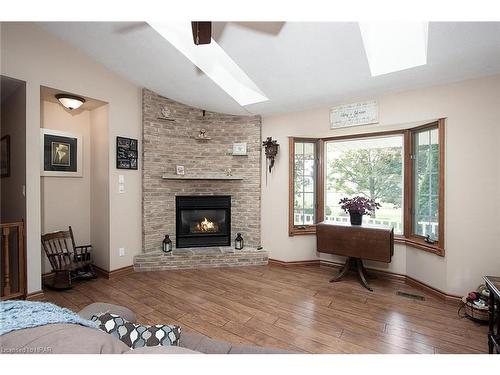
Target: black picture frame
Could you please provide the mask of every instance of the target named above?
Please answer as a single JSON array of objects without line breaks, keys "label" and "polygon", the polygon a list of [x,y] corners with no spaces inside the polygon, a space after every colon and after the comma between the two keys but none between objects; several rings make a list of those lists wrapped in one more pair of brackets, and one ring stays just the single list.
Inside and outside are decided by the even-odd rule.
[{"label": "black picture frame", "polygon": [[6,135],[0,138],[0,177],[9,177],[10,175],[10,157],[11,153],[10,152],[10,135]]},{"label": "black picture frame", "polygon": [[130,138],[116,136],[116,168],[121,169],[138,170],[138,140]]},{"label": "black picture frame", "polygon": [[49,134],[45,133],[43,137],[43,145],[44,171],[63,172],[78,172],[78,139],[74,137],[63,136],[54,134]]}]

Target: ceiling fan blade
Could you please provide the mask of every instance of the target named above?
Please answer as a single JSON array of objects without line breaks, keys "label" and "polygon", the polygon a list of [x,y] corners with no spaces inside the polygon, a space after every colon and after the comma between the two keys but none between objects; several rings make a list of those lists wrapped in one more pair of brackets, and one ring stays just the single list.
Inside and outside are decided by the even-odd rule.
[{"label": "ceiling fan blade", "polygon": [[209,21],[191,21],[193,37],[194,44],[198,45],[203,44],[210,44],[211,40],[212,28],[212,23]]},{"label": "ceiling fan blade", "polygon": [[119,23],[119,26],[115,28],[114,32],[120,34],[125,34],[139,30],[148,27],[147,23],[143,22],[132,22],[130,23]]},{"label": "ceiling fan blade", "polygon": [[234,23],[240,26],[256,31],[263,33],[274,35],[278,35],[283,27],[285,23],[280,21],[270,22],[261,22],[237,21],[232,23]]},{"label": "ceiling fan blade", "polygon": [[212,39],[218,42],[220,38],[223,33],[225,28],[228,23],[229,22],[212,22]]}]

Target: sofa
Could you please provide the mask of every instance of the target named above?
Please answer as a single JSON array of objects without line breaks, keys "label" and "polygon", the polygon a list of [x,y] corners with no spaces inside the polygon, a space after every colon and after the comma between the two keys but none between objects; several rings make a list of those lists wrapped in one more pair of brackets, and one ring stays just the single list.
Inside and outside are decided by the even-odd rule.
[{"label": "sofa", "polygon": [[[121,341],[111,335],[99,330],[74,324],[49,324],[10,332],[0,336],[0,353],[31,353],[42,354],[46,353],[61,354],[202,354],[283,354],[290,353],[284,350],[254,346],[241,346],[233,345],[227,342],[211,339],[202,335],[181,332],[180,346],[143,347],[132,350]],[[125,307],[104,303],[92,303],[77,313],[84,319],[90,319],[92,315],[104,312],[108,312],[118,315],[131,322],[136,322],[136,316],[131,310]]]}]

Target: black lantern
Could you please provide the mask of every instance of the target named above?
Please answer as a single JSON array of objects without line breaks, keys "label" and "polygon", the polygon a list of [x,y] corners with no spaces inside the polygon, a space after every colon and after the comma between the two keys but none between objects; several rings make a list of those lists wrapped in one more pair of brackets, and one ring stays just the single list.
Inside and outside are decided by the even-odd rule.
[{"label": "black lantern", "polygon": [[242,250],[244,246],[244,241],[241,235],[241,233],[237,233],[237,235],[235,239],[235,249],[238,250]]},{"label": "black lantern", "polygon": [[169,235],[165,235],[165,237],[162,243],[162,248],[163,252],[168,253],[170,253],[172,250],[172,242],[169,237]]}]

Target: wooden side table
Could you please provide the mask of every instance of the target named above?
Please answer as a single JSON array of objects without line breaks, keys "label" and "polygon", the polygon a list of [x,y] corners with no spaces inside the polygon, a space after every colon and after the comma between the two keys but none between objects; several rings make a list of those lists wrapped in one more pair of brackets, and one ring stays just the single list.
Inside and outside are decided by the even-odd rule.
[{"label": "wooden side table", "polygon": [[343,278],[351,269],[356,270],[363,286],[373,292],[366,279],[366,272],[362,260],[364,259],[382,262],[390,263],[394,252],[394,237],[393,228],[381,226],[369,225],[352,225],[349,223],[340,223],[328,221],[324,221],[316,225],[317,249],[318,252],[333,254],[347,257],[346,263],[340,272],[329,281],[336,282]]},{"label": "wooden side table", "polygon": [[488,342],[489,353],[492,354],[495,352],[498,354],[500,353],[500,277],[488,276],[484,276],[483,278],[488,289],[490,293],[489,306],[489,319]]}]

